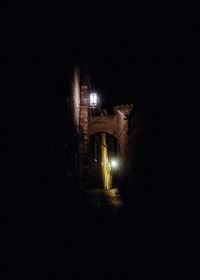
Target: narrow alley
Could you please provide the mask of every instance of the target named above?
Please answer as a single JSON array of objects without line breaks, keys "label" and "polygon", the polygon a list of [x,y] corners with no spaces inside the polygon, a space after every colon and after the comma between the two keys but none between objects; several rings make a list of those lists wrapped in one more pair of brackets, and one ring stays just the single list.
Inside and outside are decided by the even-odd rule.
[{"label": "narrow alley", "polygon": [[102,189],[93,189],[85,191],[85,208],[89,216],[95,218],[104,218],[102,219],[110,218],[119,217],[123,215],[123,212],[125,208],[125,204],[123,202],[117,189],[104,190]]}]

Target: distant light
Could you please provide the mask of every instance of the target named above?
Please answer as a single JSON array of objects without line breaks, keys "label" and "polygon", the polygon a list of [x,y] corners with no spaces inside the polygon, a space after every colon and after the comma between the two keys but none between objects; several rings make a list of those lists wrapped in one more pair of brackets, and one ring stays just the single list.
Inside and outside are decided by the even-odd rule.
[{"label": "distant light", "polygon": [[111,167],[113,168],[117,168],[118,166],[118,162],[117,161],[113,159],[112,161],[111,159]]},{"label": "distant light", "polygon": [[90,96],[90,101],[89,99],[90,105],[90,106],[95,107],[97,106],[98,98],[97,93],[91,93]]}]

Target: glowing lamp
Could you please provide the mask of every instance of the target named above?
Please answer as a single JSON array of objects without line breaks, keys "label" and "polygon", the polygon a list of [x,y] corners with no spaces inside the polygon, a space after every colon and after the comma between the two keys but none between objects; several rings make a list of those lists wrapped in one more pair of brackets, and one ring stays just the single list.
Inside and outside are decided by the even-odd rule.
[{"label": "glowing lamp", "polygon": [[118,162],[117,161],[113,159],[112,161],[111,159],[111,167],[113,168],[117,168],[118,166]]},{"label": "glowing lamp", "polygon": [[91,93],[90,96],[89,103],[90,101],[90,106],[95,107],[97,106],[98,98],[97,93]]}]

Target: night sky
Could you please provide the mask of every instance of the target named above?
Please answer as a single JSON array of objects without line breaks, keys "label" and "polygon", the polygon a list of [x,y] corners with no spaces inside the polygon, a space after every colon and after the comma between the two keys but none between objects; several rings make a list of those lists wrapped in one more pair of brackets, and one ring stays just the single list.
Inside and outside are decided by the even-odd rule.
[{"label": "night sky", "polygon": [[[192,94],[196,95],[198,91],[198,83],[199,47],[198,38],[199,28],[195,15],[191,21],[174,8],[169,14],[165,8],[160,15],[153,6],[135,7],[117,4],[93,4],[84,2],[80,5],[76,3],[70,5],[29,5],[25,6],[6,4],[5,11],[6,18],[5,61],[8,77],[6,84],[8,107],[6,114],[9,125],[7,131],[11,132],[9,147],[13,147],[13,142],[24,148],[32,154],[29,158],[33,163],[36,155],[43,155],[45,164],[49,157],[54,163],[58,162],[57,169],[61,162],[65,127],[69,125],[69,120],[66,116],[67,112],[67,100],[70,95],[71,77],[74,65],[79,64],[82,69],[88,69],[91,76],[92,83],[99,94],[103,105],[108,108],[118,104],[134,103],[136,98],[149,122],[147,131],[150,130],[151,124],[155,124],[155,131],[162,130],[164,135],[169,130],[177,134],[177,125],[184,135],[184,125],[188,120],[185,111],[194,107],[194,96],[189,98]],[[21,142],[15,135],[24,135]],[[52,160],[56,153],[57,158]],[[10,104],[11,95],[13,103]],[[169,137],[168,133],[165,139]]]},{"label": "night sky", "polygon": [[[50,5],[45,6],[27,5],[26,12],[21,16],[14,11],[23,9],[17,5],[6,4],[6,33],[5,60],[9,75],[6,83],[8,107],[7,114],[8,125],[6,131],[8,138],[8,146],[12,151],[11,155],[17,153],[13,160],[18,164],[17,158],[24,156],[24,162],[30,162],[30,167],[26,166],[28,177],[34,177],[34,172],[38,173],[41,178],[50,178],[53,170],[56,178],[63,172],[63,147],[67,141],[74,141],[70,137],[71,125],[67,110],[67,101],[70,95],[71,80],[73,69],[76,64],[80,65],[81,69],[88,69],[92,83],[99,94],[103,107],[110,108],[118,104],[136,103],[140,107],[145,119],[145,127],[146,141],[154,145],[155,154],[168,154],[175,150],[177,161],[184,145],[181,140],[185,139],[185,127],[188,122],[188,116],[185,112],[191,109],[192,113],[196,112],[194,98],[198,91],[198,83],[199,47],[198,38],[199,28],[195,15],[191,21],[182,14],[178,15],[175,9],[170,13],[157,13],[153,6],[140,9],[124,5],[91,5],[84,2],[81,6],[76,3],[69,6]],[[35,169],[35,161],[39,167]],[[21,147],[19,151],[14,146]]]}]

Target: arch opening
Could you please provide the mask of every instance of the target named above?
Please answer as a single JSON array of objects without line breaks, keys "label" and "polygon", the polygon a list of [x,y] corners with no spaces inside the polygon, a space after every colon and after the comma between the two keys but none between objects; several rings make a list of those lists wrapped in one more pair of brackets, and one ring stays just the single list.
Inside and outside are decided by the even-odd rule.
[{"label": "arch opening", "polygon": [[112,135],[108,133],[102,132],[90,135],[90,172],[91,186],[95,188],[99,188],[110,189],[115,188],[117,180],[116,171],[116,166],[112,166],[112,164],[117,158],[117,138]]},{"label": "arch opening", "polygon": [[100,133],[105,133],[111,135],[116,138],[117,138],[116,135],[116,130],[114,126],[112,124],[108,123],[94,123],[90,125],[89,134],[92,135]]}]

